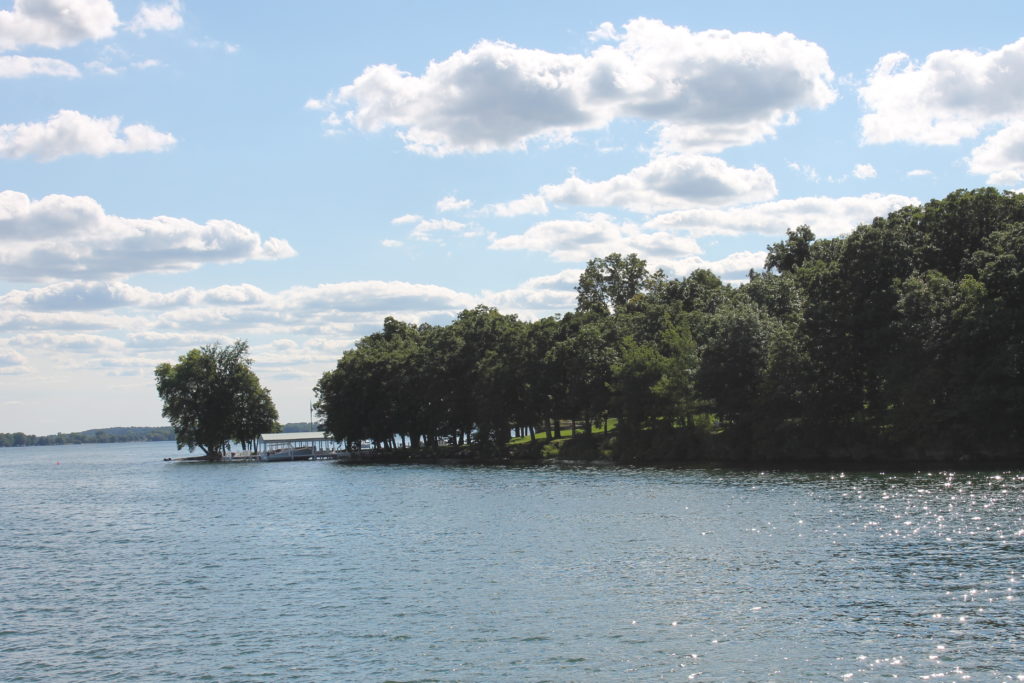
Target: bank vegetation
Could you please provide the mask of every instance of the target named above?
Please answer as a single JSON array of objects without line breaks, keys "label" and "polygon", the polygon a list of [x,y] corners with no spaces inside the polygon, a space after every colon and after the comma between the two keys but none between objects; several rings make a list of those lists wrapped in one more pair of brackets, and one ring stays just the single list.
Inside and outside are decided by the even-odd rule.
[{"label": "bank vegetation", "polygon": [[484,305],[463,311],[448,325],[414,324],[388,317],[380,331],[360,339],[318,383],[316,408],[326,430],[340,440],[394,450],[496,454],[566,455],[634,462],[720,462],[769,464],[844,465],[860,462],[1020,462],[1024,398],[1024,195],[984,188],[905,208],[856,228],[847,236],[819,240],[806,225],[789,230],[786,239],[769,246],[763,272],[751,271],[745,283],[733,287],[708,270],[698,270],[681,279],[670,279],[634,255],[613,254],[591,261],[579,278],[575,311],[528,322]]}]

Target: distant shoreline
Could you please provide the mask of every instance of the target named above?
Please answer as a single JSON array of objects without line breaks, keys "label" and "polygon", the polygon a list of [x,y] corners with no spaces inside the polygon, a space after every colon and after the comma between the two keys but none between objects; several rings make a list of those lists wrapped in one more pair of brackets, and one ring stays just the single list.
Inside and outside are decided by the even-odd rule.
[{"label": "distant shoreline", "polygon": [[115,427],[92,429],[77,432],[61,433],[39,436],[22,432],[0,433],[0,447],[18,447],[89,444],[96,443],[116,443],[139,442],[175,441],[174,430],[169,426],[161,427]]},{"label": "distant shoreline", "polygon": [[[175,441],[174,429],[169,426],[145,427],[111,427],[39,436],[22,432],[6,433],[0,432],[0,448],[9,447],[72,445],[99,443],[117,443]],[[281,432],[294,432],[309,431],[309,422],[294,422],[281,425]]]}]

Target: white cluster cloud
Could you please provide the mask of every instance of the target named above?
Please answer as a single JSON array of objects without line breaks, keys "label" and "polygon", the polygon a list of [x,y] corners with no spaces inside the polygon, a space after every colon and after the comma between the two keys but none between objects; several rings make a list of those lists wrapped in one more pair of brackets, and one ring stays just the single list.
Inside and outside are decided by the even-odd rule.
[{"label": "white cluster cloud", "polygon": [[[74,46],[88,40],[99,40],[113,36],[122,24],[111,0],[14,0],[12,10],[0,10],[0,51],[18,50],[33,45],[51,48],[62,48]],[[148,31],[163,31],[179,29],[183,24],[180,0],[170,0],[160,5],[143,3],[136,15],[127,25],[128,30],[141,35]]]},{"label": "white cluster cloud", "polygon": [[839,197],[808,197],[775,201],[752,206],[717,209],[695,209],[672,212],[657,216],[643,224],[646,229],[681,231],[696,237],[715,235],[737,235],[748,233],[775,235],[781,234],[787,229],[807,223],[818,237],[830,237],[849,233],[861,223],[870,222],[874,217],[883,216],[904,206],[920,203],[918,199],[902,195],[870,193],[861,196]]},{"label": "white cluster cloud", "polygon": [[34,201],[21,192],[3,191],[0,195],[0,271],[7,280],[50,280],[69,277],[93,279],[144,272],[169,272],[193,269],[205,263],[223,263],[257,259],[278,259],[292,256],[296,253],[286,241],[276,238],[263,239],[249,228],[227,220],[213,220],[200,224],[187,219],[162,216],[148,219],[134,219],[108,215],[94,199],[82,196],[50,195]]},{"label": "white cluster cloud", "polygon": [[449,219],[444,218],[440,219],[430,219],[420,220],[409,235],[416,240],[429,240],[434,233],[441,232],[463,232],[467,226],[463,223]]},{"label": "white cluster cloud", "polygon": [[[650,229],[650,224],[640,226],[630,222],[618,222],[604,214],[596,214],[581,220],[554,220],[538,223],[521,234],[496,239],[491,244],[491,249],[536,251],[548,253],[556,261],[580,262],[612,253],[637,253],[652,269],[661,268],[670,276],[683,277],[699,267],[709,269],[717,274],[739,280],[751,269],[763,268],[766,252],[739,251],[717,260],[707,260],[700,255],[703,251],[694,238],[671,230]],[[511,304],[514,311],[532,302],[542,302],[561,305],[561,311],[574,307],[575,294],[572,290],[580,271],[567,270],[555,276],[534,279],[515,289],[495,297],[499,302]]]},{"label": "white cluster cloud", "polygon": [[121,351],[125,346],[122,341],[108,336],[84,333],[63,334],[52,332],[36,332],[16,335],[9,341],[12,345],[29,349],[43,349],[55,351],[68,351],[84,353],[100,353]]},{"label": "white cluster cloud", "polygon": [[732,167],[719,158],[699,155],[673,155],[656,157],[647,164],[604,181],[588,182],[574,176],[557,185],[548,185],[541,188],[538,194],[548,202],[597,207],[619,207],[645,214],[704,205],[721,205],[764,201],[775,196],[777,192],[773,176],[764,168],[744,169]]},{"label": "white cluster cloud", "polygon": [[524,233],[502,237],[492,241],[489,248],[499,250],[523,250],[544,252],[556,261],[569,262],[581,262],[615,252],[627,253],[636,251],[641,257],[654,256],[665,258],[676,258],[690,254],[700,253],[701,249],[692,238],[663,231],[646,231],[632,222],[619,222],[605,214],[594,214],[583,219],[571,220],[551,220],[538,223],[527,229]]},{"label": "white cluster cloud", "polygon": [[59,282],[26,289],[15,289],[0,297],[0,305],[12,317],[4,318],[6,329],[37,330],[36,322],[54,314],[80,314],[77,323],[61,327],[68,330],[108,329],[104,316],[89,317],[95,311],[119,309],[145,311],[147,321],[141,328],[159,327],[170,321],[173,327],[180,327],[180,321],[195,317],[230,319],[234,312],[252,319],[259,317],[291,325],[299,321],[346,313],[365,313],[426,312],[454,312],[480,303],[477,297],[437,285],[394,281],[358,281],[291,287],[274,294],[251,284],[225,285],[203,290],[189,287],[167,292],[158,292],[120,282],[78,280]]},{"label": "white cluster cloud", "polygon": [[504,313],[514,313],[526,319],[533,319],[552,312],[562,312],[574,309],[576,304],[576,288],[581,270],[577,269],[567,269],[555,274],[532,278],[511,289],[496,292],[485,291],[481,298],[489,305],[496,307]]},{"label": "white cluster cloud", "polygon": [[412,283],[400,281],[357,281],[341,283],[324,284],[314,287],[296,286],[283,291],[277,298],[279,308],[291,308],[304,312],[378,312],[382,311],[403,312],[430,312],[441,311],[454,312],[477,304],[476,297],[437,285]]},{"label": "white cluster cloud", "polygon": [[975,173],[988,175],[988,183],[998,185],[1013,185],[1024,181],[1024,113],[1021,120],[1016,122],[994,134],[972,151],[968,161],[970,170]]},{"label": "white cluster cloud", "polygon": [[374,132],[393,127],[412,151],[437,155],[521,149],[532,139],[569,140],[575,133],[604,127],[617,118],[638,118],[653,122],[661,131],[665,151],[714,151],[763,139],[779,126],[794,123],[797,109],[822,108],[834,101],[833,75],[823,48],[789,34],[735,33],[727,31],[692,32],[685,27],[671,27],[657,20],[639,18],[627,23],[620,35],[606,27],[599,36],[615,43],[601,45],[588,54],[561,54],[521,48],[508,43],[484,41],[432,64],[418,77],[384,64],[368,67],[354,82],[306,106],[329,111],[328,126],[347,121],[360,129]]},{"label": "white cluster cloud", "polygon": [[133,316],[112,315],[106,312],[101,313],[69,311],[49,312],[35,312],[4,307],[0,309],[0,332],[36,330],[57,330],[76,331],[114,329],[130,329],[134,326],[148,327],[153,324],[145,318]]},{"label": "white cluster cloud", "polygon": [[740,252],[710,265],[699,256],[703,251],[696,239],[716,235],[739,235],[753,233],[776,235],[802,224],[808,224],[818,237],[830,237],[850,232],[858,225],[907,205],[920,203],[916,198],[899,195],[868,194],[858,197],[812,197],[763,203],[751,206],[727,208],[699,208],[675,211],[656,216],[641,225],[628,221],[620,222],[606,214],[598,213],[580,219],[550,220],[537,223],[521,233],[492,239],[489,248],[499,250],[521,250],[541,252],[560,262],[581,262],[613,252],[626,253],[635,252],[655,267],[663,267],[667,272],[684,275],[698,267],[710,267],[723,273],[745,274],[748,269],[763,267],[763,252]]},{"label": "white cluster cloud", "polygon": [[483,208],[483,213],[493,215],[500,217],[513,217],[523,215],[540,215],[547,214],[549,210],[546,202],[543,197],[535,194],[530,194],[509,202],[491,204]]},{"label": "white cluster cloud", "polygon": [[121,128],[120,117],[94,118],[74,110],[62,110],[44,122],[9,124],[0,125],[0,157],[15,158],[34,156],[43,161],[51,161],[67,155],[84,154],[100,157],[115,154],[163,151],[177,142],[172,134],[160,132],[148,125],[134,124]]},{"label": "white cluster cloud", "polygon": [[156,292],[119,281],[93,281],[77,280],[58,282],[26,290],[16,289],[0,296],[0,306],[37,312],[58,311],[84,311],[103,310],[122,307],[155,310],[202,306],[248,306],[274,303],[274,296],[251,284],[224,285],[205,290],[188,287],[164,293]]},{"label": "white cluster cloud", "polygon": [[788,168],[801,174],[809,180],[813,182],[820,182],[820,177],[816,169],[810,165],[797,163],[798,162],[789,162],[787,165]]},{"label": "white cluster cloud", "polygon": [[863,140],[868,143],[885,143],[901,141],[929,144],[953,144],[978,135],[990,124],[1002,124],[1020,119],[1024,110],[1024,90],[1020,86],[1024,73],[1024,38],[996,50],[984,53],[968,50],[944,50],[929,54],[923,64],[916,64],[904,53],[888,54],[880,59],[866,84],[859,92],[862,101],[870,112],[861,118]]},{"label": "white cluster cloud", "polygon": [[995,125],[1002,128],[972,152],[969,162],[971,172],[988,175],[988,183],[1009,184],[1024,178],[1024,145],[1020,145],[1021,127],[1024,123],[1024,90],[1019,86],[1024,79],[1024,38],[993,51],[947,50],[930,53],[922,64],[916,64],[904,53],[889,54],[880,59],[865,86],[860,89],[860,97],[868,112],[861,118],[862,136],[865,143],[908,142],[933,145],[952,145],[978,136]]},{"label": "white cluster cloud", "polygon": [[437,202],[436,207],[438,211],[442,212],[459,211],[467,209],[472,206],[472,200],[466,199],[460,200],[453,196],[446,196]]},{"label": "white cluster cloud", "polygon": [[0,375],[24,375],[34,367],[60,367],[65,372],[96,372],[113,376],[146,376],[157,363],[169,360],[193,347],[216,342],[229,343],[244,329],[262,376],[278,380],[290,377],[304,381],[306,387],[362,336],[378,329],[383,318],[390,315],[409,322],[446,324],[461,310],[485,303],[530,319],[570,310],[574,306],[577,269],[533,279],[511,289],[474,295],[435,285],[395,281],[357,281],[293,287],[272,293],[250,285],[233,285],[200,290],[190,287],[168,292],[157,292],[116,282],[77,281],[61,282],[6,293],[0,302]]},{"label": "white cluster cloud", "polygon": [[17,308],[34,311],[80,311],[103,310],[122,306],[139,307],[156,307],[194,304],[197,299],[195,291],[190,288],[177,291],[171,294],[157,294],[143,288],[116,281],[111,282],[97,281],[63,281],[27,290],[13,290],[0,296],[0,306],[11,309]]},{"label": "white cluster cloud", "polygon": [[0,51],[16,50],[29,45],[36,45],[52,48],[61,48],[75,45],[87,40],[97,40],[113,36],[120,22],[111,0],[14,0],[13,10],[0,10]]},{"label": "white cluster cloud", "polygon": [[183,25],[180,0],[171,0],[164,5],[151,5],[145,2],[128,26],[128,30],[143,36],[146,31],[163,31],[176,30]]},{"label": "white cluster cloud", "polygon": [[709,270],[729,282],[737,284],[745,281],[750,270],[759,270],[763,268],[767,255],[767,251],[741,251],[716,260],[706,260],[697,256],[691,256],[676,260],[667,260],[655,261],[654,265],[662,269],[670,276],[681,278],[686,276],[698,269],[704,269]]},{"label": "white cluster cloud", "polygon": [[593,42],[603,42],[621,40],[621,36],[617,33],[615,25],[612,22],[606,21],[600,24],[598,28],[592,31],[588,32],[588,38]]},{"label": "white cluster cloud", "polygon": [[859,179],[869,179],[877,177],[877,170],[870,164],[856,164],[853,170],[853,175]]},{"label": "white cluster cloud", "polygon": [[205,332],[192,332],[186,333],[143,331],[129,333],[126,337],[126,346],[134,350],[155,350],[192,348],[208,344],[218,343],[227,344],[233,341],[229,336],[212,334]]},{"label": "white cluster cloud", "polygon": [[43,57],[27,57],[19,55],[0,56],[0,78],[23,78],[37,75],[74,78],[80,77],[80,72],[75,66],[63,60]]}]

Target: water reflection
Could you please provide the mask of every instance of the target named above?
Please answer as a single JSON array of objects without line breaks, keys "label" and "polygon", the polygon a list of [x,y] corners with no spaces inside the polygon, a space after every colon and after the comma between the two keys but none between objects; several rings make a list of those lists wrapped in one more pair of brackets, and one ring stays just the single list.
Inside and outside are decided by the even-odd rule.
[{"label": "water reflection", "polygon": [[693,680],[875,680],[896,677],[1024,681],[1021,647],[1024,624],[1017,594],[1024,569],[1024,474],[1005,473],[827,474],[707,470],[512,469],[412,467],[345,468],[319,463],[179,467],[161,463],[162,453],[150,448],[61,451],[59,470],[44,448],[0,460],[0,514],[17,524],[2,524],[0,678],[7,680],[82,680],[108,677],[249,679],[619,680],[683,676]]}]

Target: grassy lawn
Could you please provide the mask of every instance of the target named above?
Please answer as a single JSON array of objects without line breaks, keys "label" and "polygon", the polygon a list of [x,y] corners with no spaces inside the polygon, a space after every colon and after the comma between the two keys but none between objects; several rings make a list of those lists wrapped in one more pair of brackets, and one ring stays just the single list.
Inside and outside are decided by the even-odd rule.
[{"label": "grassy lawn", "polygon": [[[508,443],[513,445],[529,443],[531,439],[529,435],[512,439]],[[551,437],[548,432],[536,432],[536,441],[543,442],[548,441]],[[617,418],[609,418],[607,422],[607,432],[613,432],[617,426]],[[606,434],[604,421],[600,425],[593,428],[593,434]],[[571,435],[569,427],[563,426],[560,438],[567,438]],[[577,423],[577,434],[585,433],[585,430]]]}]

